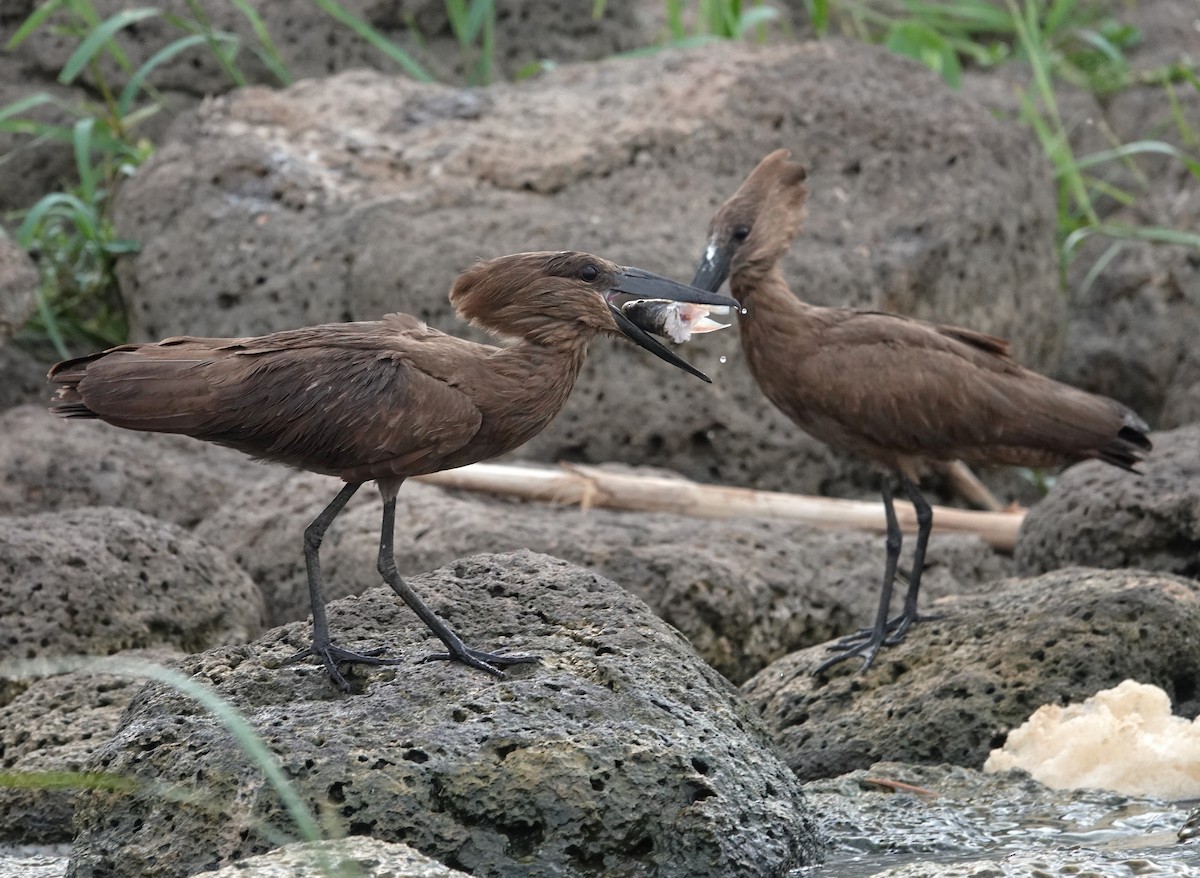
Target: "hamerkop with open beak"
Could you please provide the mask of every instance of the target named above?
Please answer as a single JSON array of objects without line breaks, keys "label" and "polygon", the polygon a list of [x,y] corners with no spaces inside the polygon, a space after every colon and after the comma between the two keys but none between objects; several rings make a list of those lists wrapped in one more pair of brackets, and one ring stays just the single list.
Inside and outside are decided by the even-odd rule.
[{"label": "hamerkop with open beak", "polygon": [[[806,197],[804,168],[781,149],[766,157],[715,215],[693,285],[716,291],[728,277],[732,293],[745,310],[738,325],[748,367],[766,396],[801,428],[829,446],[863,454],[885,471],[881,487],[887,522],[887,559],[875,624],[839,641],[832,649],[842,653],[819,666],[818,673],[851,656],[861,655],[865,671],[882,646],[898,643],[918,617],[917,602],[933,513],[915,484],[925,470],[939,462],[961,460],[969,464],[1047,466],[1093,457],[1130,471],[1151,447],[1143,420],[1122,404],[1054,381],[1020,366],[1010,358],[1007,341],[971,330],[929,323],[879,311],[818,307],[801,302],[789,290],[778,264],[801,227]],[[902,536],[894,512],[889,471],[915,508],[919,528],[903,612],[888,620]]]},{"label": "hamerkop with open beak", "polygon": [[457,277],[449,296],[459,315],[496,334],[518,340],[509,347],[495,347],[446,335],[405,314],[391,314],[378,321],[324,325],[237,339],[178,337],[151,344],[129,344],[53,366],[48,378],[61,386],[51,410],[64,417],[96,418],[127,429],[182,434],[232,447],[260,458],[342,478],[347,484],[304,532],[304,547],[313,617],[313,643],[290,660],[318,656],[338,686],[349,689],[338,663],[389,664],[381,648],[353,652],[331,642],[317,553],[327,528],[365,481],[375,480],[384,501],[378,572],[443,643],[448,651],[428,658],[452,660],[498,675],[504,666],[537,660],[532,656],[495,654],[468,647],[402,580],[394,562],[393,539],[396,493],[405,479],[498,456],[524,443],[549,424],[566,402],[594,336],[622,334],[693,375],[708,379],[632,323],[613,302],[622,294],[703,304],[734,305],[732,300],[579,252],[540,252],[515,255],[476,264]]}]

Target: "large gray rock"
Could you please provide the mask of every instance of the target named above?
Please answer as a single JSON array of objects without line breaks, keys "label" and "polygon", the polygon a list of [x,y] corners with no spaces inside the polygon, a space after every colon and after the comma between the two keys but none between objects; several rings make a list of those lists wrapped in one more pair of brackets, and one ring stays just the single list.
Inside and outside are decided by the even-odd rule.
[{"label": "large gray rock", "polygon": [[[590,567],[635,593],[686,636],[700,655],[733,682],[740,682],[780,656],[854,629],[872,615],[885,556],[882,537],[858,532],[833,532],[779,522],[739,519],[717,522],[672,515],[569,508],[499,500],[410,482],[401,489],[397,502],[396,556],[399,569],[406,575],[434,569],[466,554],[531,549]],[[308,618],[310,608],[302,550],[302,531],[340,489],[337,479],[283,471],[235,495],[197,528],[197,536],[225,549],[263,589],[272,624]],[[364,489],[341,515],[327,537],[321,555],[330,597],[359,593],[381,583],[376,564],[381,505],[376,491]],[[940,535],[931,541],[927,586],[930,597],[978,590],[1009,572],[1009,564],[978,539]]]},{"label": "large gray rock", "polygon": [[1038,705],[1077,702],[1129,678],[1162,687],[1185,717],[1200,712],[1194,683],[1200,670],[1200,582],[1167,575],[1072,568],[1028,580],[998,582],[992,594],[949,599],[925,608],[943,612],[943,618],[916,626],[901,645],[884,650],[864,675],[852,659],[818,678],[812,671],[830,655],[822,646],[798,652],[772,664],[745,684],[742,690],[759,708],[788,764],[803,778],[828,777],[886,760],[981,767],[991,749],[1001,745],[1008,731],[1025,721]]},{"label": "large gray rock", "polygon": [[1019,532],[1014,554],[1018,570],[1027,575],[1074,565],[1110,568],[1134,567],[1200,578],[1200,424],[1153,434],[1155,448],[1142,467],[1144,475],[1131,474],[1097,462],[1089,462],[1073,467],[1061,476],[1048,496],[1028,513]]},{"label": "large gray rock", "polygon": [[[1072,264],[1069,276],[1072,315],[1058,377],[1084,389],[1114,397],[1134,408],[1153,425],[1174,426],[1187,422],[1182,413],[1172,413],[1175,398],[1193,393],[1195,385],[1183,365],[1200,333],[1200,256],[1195,248],[1126,242],[1120,252],[1094,280],[1087,284],[1085,276],[1114,242],[1105,238],[1088,241]],[[1170,186],[1179,211],[1161,220],[1161,225],[1200,233],[1200,185],[1185,186],[1183,171],[1160,171],[1160,175],[1177,181]],[[1115,222],[1137,221],[1132,213],[1111,218]]]},{"label": "large gray rock", "polygon": [[30,257],[0,228],[0,346],[23,327],[37,307],[36,294],[39,282],[39,274]]},{"label": "large gray rock", "polygon": [[16,406],[47,398],[46,373],[50,365],[18,344],[0,345],[0,412]]},{"label": "large gray rock", "polygon": [[206,878],[329,878],[331,873],[352,875],[356,878],[472,878],[467,873],[451,869],[403,844],[394,844],[367,837],[353,836],[339,840],[289,844],[268,853],[238,861],[228,866],[206,874]]},{"label": "large gray rock", "polygon": [[[467,92],[359,71],[299,84],[281,93],[251,88],[208,105],[176,126],[171,140],[122,188],[115,215],[120,232],[144,244],[120,269],[137,338],[179,333],[234,335],[405,310],[452,332],[465,332],[445,298],[455,274],[479,257],[533,249],[579,248],[676,276],[690,276],[710,214],[767,151],[785,145],[810,165],[812,194],[809,227],[783,266],[799,294],[816,302],[867,305],[963,324],[1012,338],[1024,361],[1043,368],[1053,360],[1063,318],[1053,243],[1055,210],[1046,162],[1028,132],[1002,124],[919,66],[868,46],[833,42],[768,48],[736,46],[563,68],[537,80]],[[562,417],[519,453],[537,459],[612,460],[668,466],[700,479],[815,492],[863,487],[872,477],[807,438],[765,401],[742,366],[733,332],[698,341],[687,353],[717,379],[711,388],[622,343],[599,342]]]},{"label": "large gray rock", "polygon": [[[0,601],[6,609],[0,616],[0,658],[14,660],[81,655],[108,655],[127,649],[165,647],[192,652],[218,645],[245,642],[263,630],[262,593],[227,556],[175,526],[126,509],[86,508],[68,511],[0,518],[0,572]],[[6,679],[0,687],[0,704],[6,703],[25,686]]]},{"label": "large gray rock", "polygon": [[[0,715],[0,767],[24,781],[0,784],[0,842],[31,844],[63,843],[71,841],[75,798],[86,782],[80,774],[95,752],[117,731],[122,715],[131,698],[145,683],[139,677],[108,674],[85,668],[30,683],[29,688],[5,705]],[[132,651],[123,656],[132,662],[163,663],[180,657],[177,651],[162,650]],[[116,788],[123,786],[119,778],[107,780]],[[9,875],[0,864],[0,875]]]},{"label": "large gray rock", "polygon": [[241,453],[185,437],[133,432],[90,420],[64,420],[51,415],[43,403],[10,408],[0,414],[0,514],[12,515],[82,506],[117,506],[131,508],[161,519],[191,527],[240,488],[268,475],[268,471]]},{"label": "large gray rock", "polygon": [[[246,647],[219,649],[184,660],[182,670],[202,680],[252,724],[309,811],[318,813],[331,831],[404,842],[441,862],[477,876],[580,876],[610,874],[773,876],[815,860],[818,844],[797,780],[774,755],[752,709],[667,626],[618,585],[556,559],[525,553],[476,556],[411,581],[414,587],[476,646],[539,654],[541,663],[511,668],[502,680],[447,663],[410,664],[440,645],[389,591],[378,589],[331,607],[335,638],[348,645],[383,641],[406,660],[402,667],[353,671],[362,694],[342,695],[319,664],[280,664],[309,637],[305,625],[289,625]],[[152,685],[130,706],[122,728],[91,764],[92,769],[149,781],[128,792],[89,791],[78,806],[70,876],[185,876],[269,850],[296,832],[277,794],[217,720],[177,693]],[[159,791],[182,783],[208,807],[165,807]]]}]

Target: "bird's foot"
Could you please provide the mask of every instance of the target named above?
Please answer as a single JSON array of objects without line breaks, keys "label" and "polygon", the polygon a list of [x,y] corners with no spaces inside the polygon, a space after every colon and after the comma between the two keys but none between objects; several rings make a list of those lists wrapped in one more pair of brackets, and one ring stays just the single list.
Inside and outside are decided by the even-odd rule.
[{"label": "bird's foot", "polygon": [[[922,614],[905,612],[886,622],[884,630],[886,636],[881,644],[885,646],[894,646],[902,642],[909,629],[915,624],[921,622],[935,621],[942,618],[942,614]],[[868,642],[873,636],[875,631],[874,627],[865,627],[841,638],[828,648],[834,651],[843,651],[852,649],[864,642]]]},{"label": "bird's foot", "polygon": [[462,645],[461,649],[457,649],[452,652],[430,654],[421,659],[421,663],[436,661],[455,661],[496,676],[504,676],[503,668],[512,665],[540,662],[539,656],[527,655],[509,655],[486,652]]},{"label": "bird's foot", "polygon": [[902,642],[909,629],[916,623],[936,621],[943,618],[943,614],[920,614],[914,611],[903,613],[889,622],[887,628],[890,635],[883,642],[884,646],[894,646]]},{"label": "bird's foot", "polygon": [[397,665],[403,660],[396,658],[381,658],[382,653],[386,652],[386,647],[378,647],[359,652],[348,650],[329,642],[320,642],[315,641],[312,645],[286,658],[284,664],[295,662],[310,657],[319,657],[336,685],[346,692],[352,691],[351,685],[336,667],[340,662],[378,666]]},{"label": "bird's foot", "polygon": [[858,671],[864,672],[871,666],[877,653],[887,642],[885,631],[873,632],[871,637],[855,642],[847,643],[850,638],[844,638],[833,645],[828,649],[841,653],[828,659],[817,667],[813,672],[814,676],[819,676],[835,665],[852,657],[857,656],[863,656],[863,664]]}]

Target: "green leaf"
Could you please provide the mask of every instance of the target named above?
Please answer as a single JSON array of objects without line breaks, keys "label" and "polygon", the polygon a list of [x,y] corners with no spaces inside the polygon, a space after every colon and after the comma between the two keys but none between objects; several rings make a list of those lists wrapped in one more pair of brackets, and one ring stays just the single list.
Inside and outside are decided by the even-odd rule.
[{"label": "green leaf", "polygon": [[736,27],[738,36],[744,35],[757,26],[766,24],[779,18],[779,11],[773,7],[767,6],[756,6],[743,11],[738,19]]},{"label": "green leaf", "polygon": [[102,22],[88,35],[67,60],[59,74],[58,81],[63,84],[69,84],[75,80],[82,71],[111,40],[118,31],[140,20],[159,15],[159,10],[152,8],[136,8],[119,12]]},{"label": "green leaf", "polygon": [[1124,159],[1137,154],[1155,154],[1166,155],[1177,159],[1186,166],[1192,175],[1200,177],[1200,161],[1193,159],[1171,144],[1160,141],[1134,141],[1109,150],[1102,151],[1078,158],[1075,162],[1076,169],[1082,169],[1113,160]]},{"label": "green leaf", "polygon": [[255,36],[259,43],[256,53],[272,73],[279,81],[281,85],[286,86],[292,83],[293,79],[271,38],[267,28],[261,17],[252,5],[246,0],[230,0],[231,4],[236,7],[250,23]]},{"label": "green leaf", "polygon": [[48,103],[57,104],[56,99],[47,93],[39,92],[16,101],[0,109],[0,121],[22,114],[37,107]]},{"label": "green leaf", "polygon": [[76,196],[69,193],[57,192],[44,196],[30,208],[16,233],[18,243],[26,249],[32,249],[36,233],[46,218],[52,215],[60,215],[74,223],[85,238],[92,241],[98,240],[98,218],[94,208],[86,204]]},{"label": "green leaf", "polygon": [[1065,240],[1062,246],[1065,253],[1069,253],[1087,238],[1094,235],[1100,235],[1121,240],[1137,240],[1157,243],[1183,245],[1200,249],[1200,234],[1164,227],[1136,226],[1120,224],[1097,224],[1083,227],[1071,233]]},{"label": "green leaf", "polygon": [[432,82],[433,78],[414,58],[397,45],[393,43],[368,23],[354,15],[334,0],[311,0],[315,5],[330,16],[348,26],[359,36],[399,65],[415,79],[422,82]]},{"label": "green leaf", "polygon": [[80,188],[83,201],[89,204],[95,203],[97,175],[96,169],[91,160],[92,135],[96,119],[90,116],[79,119],[74,125],[72,138],[76,168],[80,178]]},{"label": "green leaf", "polygon": [[37,7],[24,21],[6,44],[6,49],[11,50],[15,48],[42,25],[48,17],[65,4],[66,0],[47,0],[43,4]]},{"label": "green leaf", "polygon": [[910,19],[895,23],[887,34],[884,44],[887,49],[896,53],[919,61],[944,78],[952,87],[958,87],[961,82],[961,69],[955,52],[946,39],[939,33],[921,21]]},{"label": "green leaf", "polygon": [[[156,68],[189,48],[206,45],[210,39],[204,34],[193,34],[179,38],[160,49],[142,64],[125,85],[118,100],[118,115],[123,119],[128,115],[133,102],[147,77]],[[216,32],[212,35],[216,40],[228,39],[236,42],[236,35]]]}]

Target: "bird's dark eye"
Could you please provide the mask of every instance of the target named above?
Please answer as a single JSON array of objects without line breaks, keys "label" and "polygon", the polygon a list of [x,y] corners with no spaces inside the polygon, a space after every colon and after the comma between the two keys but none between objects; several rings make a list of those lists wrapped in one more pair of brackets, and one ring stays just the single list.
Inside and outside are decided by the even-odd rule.
[{"label": "bird's dark eye", "polygon": [[738,242],[745,241],[751,233],[751,226],[740,225],[733,228],[731,234],[733,240]]},{"label": "bird's dark eye", "polygon": [[597,266],[588,262],[579,270],[579,277],[586,282],[594,282],[598,277],[600,272]]}]

